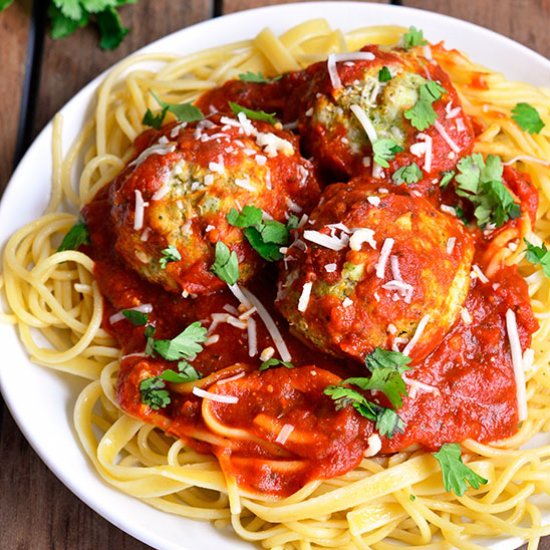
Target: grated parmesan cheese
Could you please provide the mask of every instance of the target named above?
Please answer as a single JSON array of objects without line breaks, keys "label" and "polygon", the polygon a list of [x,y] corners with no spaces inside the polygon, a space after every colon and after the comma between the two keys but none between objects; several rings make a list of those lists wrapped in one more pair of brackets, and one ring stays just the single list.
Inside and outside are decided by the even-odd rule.
[{"label": "grated parmesan cheese", "polygon": [[460,148],[452,139],[446,131],[442,124],[437,120],[433,123],[436,130],[453,151],[456,153],[460,152]]},{"label": "grated parmesan cheese", "polygon": [[386,265],[392,250],[394,243],[395,242],[393,238],[386,238],[381,249],[380,256],[375,266],[375,271],[376,277],[380,278],[384,278]]},{"label": "grated parmesan cheese", "polygon": [[253,318],[249,318],[247,321],[248,346],[249,348],[249,357],[253,357],[257,355],[258,351],[257,344],[257,327],[256,322]]},{"label": "grated parmesan cheese", "polygon": [[276,438],[275,442],[281,445],[284,445],[291,434],[294,430],[294,426],[290,424],[285,424],[281,429],[279,433]]},{"label": "grated parmesan cheese", "polygon": [[213,393],[202,389],[198,387],[193,387],[192,393],[198,397],[221,403],[228,404],[235,404],[239,401],[238,397]]},{"label": "grated parmesan cheese", "polygon": [[357,228],[352,230],[352,234],[349,240],[349,245],[352,250],[357,251],[361,250],[363,242],[369,244],[373,249],[377,249],[377,244],[373,237],[375,233],[372,229],[366,228]]},{"label": "grated parmesan cheese", "polygon": [[420,321],[417,327],[414,335],[404,348],[402,352],[403,354],[408,356],[421,337],[430,319],[430,315],[425,315]]},{"label": "grated parmesan cheese", "polygon": [[137,231],[143,229],[144,215],[145,207],[149,206],[149,203],[144,201],[142,194],[140,190],[134,190],[135,196],[135,206],[134,223],[133,228]]},{"label": "grated parmesan cheese", "polygon": [[301,312],[305,312],[308,306],[311,294],[312,286],[313,282],[306,282],[303,286],[302,291],[298,303],[297,309]]},{"label": "grated parmesan cheese", "polygon": [[526,385],[524,368],[521,345],[517,325],[517,321],[516,316],[513,310],[508,309],[506,313],[506,325],[511,352],[513,366],[516,383],[516,393],[518,408],[518,419],[522,421],[526,420],[528,415]]}]

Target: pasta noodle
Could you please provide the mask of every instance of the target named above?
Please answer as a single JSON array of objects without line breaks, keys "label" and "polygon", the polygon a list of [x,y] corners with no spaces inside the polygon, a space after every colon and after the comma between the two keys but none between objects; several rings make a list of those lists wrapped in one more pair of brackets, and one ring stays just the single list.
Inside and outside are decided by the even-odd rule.
[{"label": "pasta noodle", "polygon": [[[32,362],[91,380],[77,400],[73,419],[83,448],[101,477],[111,485],[163,511],[188,518],[211,521],[219,529],[230,525],[241,538],[271,549],[313,549],[320,548],[392,550],[402,544],[424,548],[482,548],[483,537],[516,536],[529,541],[529,549],[536,548],[539,538],[550,534],[550,525],[542,525],[541,512],[528,497],[550,493],[550,446],[525,445],[538,433],[550,431],[550,279],[524,259],[521,246],[514,251],[504,245],[523,236],[534,242],[550,240],[550,91],[507,80],[501,75],[477,65],[458,52],[433,48],[434,59],[451,75],[467,114],[487,128],[476,140],[475,151],[496,154],[529,174],[541,195],[535,235],[531,235],[528,221],[507,233],[487,253],[496,267],[501,262],[518,265],[528,284],[532,306],[540,327],[533,340],[534,360],[526,371],[528,416],[515,436],[489,445],[469,440],[464,443],[467,465],[490,482],[459,497],[444,490],[438,464],[431,454],[417,449],[390,456],[364,458],[356,469],[338,478],[311,482],[291,496],[278,501],[239,489],[233,480],[225,478],[215,457],[198,453],[155,427],[125,415],[118,406],[115,389],[120,352],[111,336],[101,328],[104,301],[93,278],[93,261],[80,251],[55,252],[60,240],[77,219],[66,211],[81,208],[124,167],[130,157],[132,141],[143,131],[142,120],[145,109],[156,107],[149,91],[160,90],[165,100],[174,103],[194,101],[201,93],[249,71],[273,75],[302,68],[333,53],[356,50],[367,43],[396,44],[405,30],[392,26],[369,27],[345,33],[331,29],[326,21],[318,19],[304,22],[278,36],[268,29],[247,40],[182,57],[168,54],[140,54],[117,65],[98,89],[94,113],[63,159],[61,151],[62,117],[58,114],[53,125],[53,166],[51,199],[44,216],[17,231],[5,246],[0,286],[9,307],[0,320],[15,324]],[[524,134],[510,118],[510,110],[521,100],[536,106],[546,125],[541,134]],[[485,87],[465,86],[476,76],[484,81]],[[73,186],[74,173],[79,172],[78,186]]]}]

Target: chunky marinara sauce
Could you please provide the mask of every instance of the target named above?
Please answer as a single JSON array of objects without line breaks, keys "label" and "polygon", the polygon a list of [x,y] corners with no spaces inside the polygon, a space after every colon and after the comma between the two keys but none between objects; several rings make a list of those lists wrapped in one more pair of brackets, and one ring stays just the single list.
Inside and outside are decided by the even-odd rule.
[{"label": "chunky marinara sauce", "polygon": [[[113,335],[123,351],[116,394],[121,407],[128,414],[158,426],[168,434],[181,439],[201,453],[216,454],[225,473],[234,476],[241,488],[275,496],[289,496],[309,481],[341,475],[355,467],[364,456],[374,425],[348,406],[338,409],[323,389],[352,376],[366,376],[363,364],[322,353],[297,338],[275,308],[277,264],[268,264],[245,285],[258,297],[276,322],[291,353],[294,368],[279,366],[260,372],[258,358],[250,359],[246,330],[223,322],[215,328],[219,339],[206,346],[191,364],[209,382],[203,386],[208,392],[232,398],[234,402],[215,401],[195,396],[186,384],[170,385],[171,403],[166,407],[155,411],[141,401],[140,382],[175,365],[170,362],[143,354],[146,343],[143,326],[135,326],[126,319],[112,324],[109,318],[118,311],[147,303],[153,306],[148,322],[156,327],[155,339],[171,339],[193,322],[200,321],[207,327],[213,315],[240,307],[236,297],[225,288],[193,298],[165,290],[162,285],[148,282],[129,267],[117,251],[112,201],[108,185],[82,211],[92,239],[87,251],[95,261],[95,276],[105,300],[103,327]],[[407,377],[427,385],[429,392],[411,386],[399,413],[405,424],[404,432],[382,440],[382,453],[394,453],[417,444],[434,451],[444,443],[472,438],[485,443],[515,434],[518,424],[515,381],[504,315],[508,309],[515,311],[522,348],[526,350],[537,327],[530,305],[526,284],[513,266],[500,269],[487,284],[473,279],[464,305],[472,318],[459,317],[438,346],[408,371]],[[289,86],[304,85],[308,75],[301,74],[261,87],[236,81],[204,96],[198,103],[206,111],[210,104],[222,110],[228,99],[257,109],[292,112],[292,105],[284,105]],[[534,218],[538,194],[524,177],[507,168],[504,179],[525,210]],[[473,262],[484,268],[485,239],[481,230],[469,229],[476,248]],[[256,315],[258,351],[274,345],[261,320]],[[206,269],[193,275],[198,288],[212,280],[212,273]],[[153,181],[165,170],[165,157],[158,156],[155,173],[143,175]],[[429,197],[438,205],[449,200],[449,191]],[[148,145],[137,140],[136,157]],[[382,394],[369,397],[388,407]],[[511,220],[500,231],[519,221]],[[321,181],[326,175],[319,169]],[[441,153],[435,148],[434,159]],[[308,76],[315,78],[315,69]]]}]

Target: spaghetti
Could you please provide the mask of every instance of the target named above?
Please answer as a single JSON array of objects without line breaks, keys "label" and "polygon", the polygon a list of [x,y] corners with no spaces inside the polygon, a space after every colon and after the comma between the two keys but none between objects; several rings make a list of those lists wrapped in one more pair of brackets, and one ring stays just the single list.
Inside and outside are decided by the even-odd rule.
[{"label": "spaghetti", "polygon": [[[122,350],[104,328],[105,306],[90,256],[79,250],[56,251],[60,241],[77,219],[61,209],[66,204],[80,210],[123,170],[133,156],[132,144],[144,129],[141,121],[146,110],[157,108],[149,90],[156,90],[167,102],[177,104],[196,100],[199,95],[247,72],[273,75],[302,69],[333,54],[357,50],[365,44],[396,45],[404,31],[398,27],[371,27],[346,33],[331,29],[324,20],[311,20],[295,27],[278,37],[266,28],[255,39],[211,49],[186,57],[150,54],[134,57],[116,67],[99,88],[94,114],[65,157],[61,154],[61,116],[54,120],[53,154],[54,163],[51,200],[45,215],[16,232],[5,246],[1,284],[10,310],[1,319],[14,324],[33,362],[91,380],[78,399],[73,418],[83,447],[101,477],[113,486],[164,511],[185,517],[211,521],[220,529],[230,524],[240,537],[272,549],[367,548],[391,549],[400,543],[427,548],[480,548],[476,539],[506,534],[528,540],[530,548],[535,548],[540,537],[550,534],[550,527],[541,525],[541,513],[529,496],[550,493],[550,446],[520,449],[538,433],[550,430],[550,312],[550,280],[524,259],[523,237],[536,244],[549,240],[550,178],[550,92],[524,84],[508,82],[500,75],[475,64],[456,51],[427,46],[426,57],[432,57],[450,76],[466,113],[480,129],[473,148],[484,155],[496,155],[530,176],[541,195],[534,234],[527,215],[490,242],[483,255],[485,270],[475,276],[491,278],[503,266],[518,266],[527,284],[531,306],[540,327],[532,338],[533,358],[527,351],[521,359],[525,367],[527,415],[516,434],[489,444],[468,439],[462,443],[468,467],[489,482],[460,496],[445,491],[436,459],[418,446],[377,457],[375,438],[355,469],[332,478],[311,480],[291,494],[278,499],[241,486],[219,466],[224,456],[215,457],[163,432],[161,417],[156,426],[123,413],[117,389]],[[229,389],[250,375],[237,363],[218,376],[215,372],[193,384],[195,395],[230,398]],[[526,100],[541,113],[547,128],[538,134],[526,134],[509,118],[512,107]],[[254,294],[238,286],[232,288],[240,302],[256,308],[283,360],[285,351],[277,328]],[[208,446],[223,446],[223,423],[216,432],[198,427],[192,437]],[[216,400],[204,400],[202,412],[211,427],[216,424]],[[285,424],[275,433],[277,445],[293,441],[292,426]],[[390,242],[383,270],[394,271],[394,279],[401,283],[399,265],[392,263]],[[461,236],[452,234],[446,242],[448,253],[457,253]],[[301,291],[300,308],[306,310],[311,302],[311,285]],[[229,304],[228,317],[238,324],[242,311]],[[410,337],[405,349],[411,349],[422,338],[420,331]],[[332,243],[346,238],[342,230],[330,236]],[[73,173],[80,172],[78,189],[72,189]],[[146,67],[153,62],[161,65],[155,72]],[[442,139],[455,143],[443,128]]]}]

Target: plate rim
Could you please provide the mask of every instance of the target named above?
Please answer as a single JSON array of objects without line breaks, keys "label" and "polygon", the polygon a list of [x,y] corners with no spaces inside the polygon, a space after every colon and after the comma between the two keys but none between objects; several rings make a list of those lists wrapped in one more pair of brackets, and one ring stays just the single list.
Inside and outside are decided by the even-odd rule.
[{"label": "plate rim", "polygon": [[[468,21],[428,10],[397,5],[347,1],[340,1],[316,2],[301,2],[258,7],[208,19],[178,30],[156,40],[134,51],[102,72],[85,85],[60,108],[59,112],[63,113],[78,103],[85,102],[88,109],[95,98],[95,93],[99,85],[109,73],[121,63],[136,55],[143,53],[164,51],[161,44],[173,41],[182,34],[192,34],[223,24],[234,27],[234,22],[253,16],[261,16],[266,20],[270,19],[266,15],[272,13],[309,11],[322,14],[325,9],[351,10],[355,9],[387,13],[399,20],[410,14],[411,19],[430,17],[436,20],[443,20],[452,26],[471,30],[481,34],[484,40],[500,42],[529,58],[531,63],[536,62],[544,66],[550,72],[550,60],[525,45],[497,32]],[[179,544],[175,547],[172,540],[163,540],[136,522],[131,523],[131,518],[120,518],[118,514],[113,515],[101,501],[93,494],[86,494],[80,489],[78,481],[62,470],[62,466],[46,451],[43,444],[32,432],[32,428],[22,421],[13,394],[6,390],[6,383],[2,368],[0,368],[0,389],[6,406],[15,422],[29,444],[40,459],[55,476],[62,483],[80,500],[107,521],[138,540],[156,548],[177,548],[183,550],[187,548]],[[4,191],[0,204],[0,219],[4,219],[3,214],[18,193],[17,182],[21,177],[23,169],[36,153],[45,147],[50,151],[52,124],[52,118],[37,135],[15,168]],[[97,482],[102,483],[110,490],[136,500],[103,481],[93,466],[78,441],[76,442],[88,466],[95,474]],[[519,539],[510,537],[490,547],[502,549],[515,547]],[[0,245],[3,250],[10,233],[1,230]],[[184,519],[166,512],[161,512],[181,521]],[[12,333],[20,344],[19,337],[14,329]],[[55,377],[60,377],[59,373],[47,370]],[[300,20],[312,19],[302,15]],[[28,356],[25,350],[21,348],[28,361]],[[1,328],[2,338],[6,329]],[[258,23],[258,31],[264,25]],[[73,437],[77,438],[73,426]],[[293,24],[289,24],[284,28],[290,28]],[[40,369],[47,368],[34,365]]]}]

